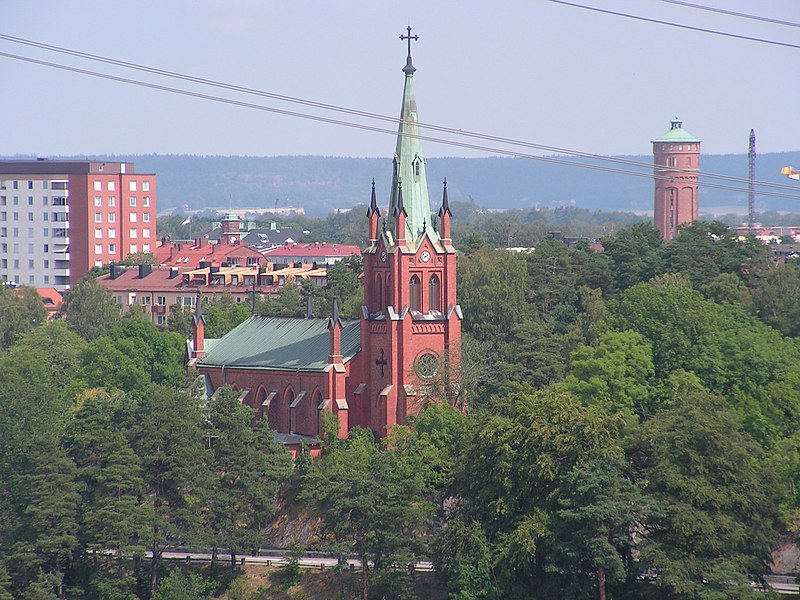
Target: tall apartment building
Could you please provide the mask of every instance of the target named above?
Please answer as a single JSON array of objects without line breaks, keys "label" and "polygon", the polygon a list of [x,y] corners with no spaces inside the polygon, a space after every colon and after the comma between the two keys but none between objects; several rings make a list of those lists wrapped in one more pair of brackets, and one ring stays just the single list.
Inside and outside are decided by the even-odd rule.
[{"label": "tall apartment building", "polygon": [[76,283],[90,268],[125,259],[129,254],[154,251],[156,246],[156,178],[154,174],[135,174],[134,163],[91,161],[56,161],[40,160],[0,161],[0,279],[10,283],[40,287],[53,287],[61,291]]}]

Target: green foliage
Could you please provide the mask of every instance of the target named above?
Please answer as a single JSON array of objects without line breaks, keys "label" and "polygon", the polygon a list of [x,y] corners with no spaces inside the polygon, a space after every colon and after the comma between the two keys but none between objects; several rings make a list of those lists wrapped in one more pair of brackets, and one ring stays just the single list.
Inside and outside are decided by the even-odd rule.
[{"label": "green foliage", "polygon": [[238,392],[225,387],[209,405],[209,427],[207,434],[210,444],[209,458],[210,474],[202,492],[207,510],[203,525],[206,541],[214,547],[225,547],[233,554],[255,551],[260,545],[260,529],[270,521],[275,512],[274,497],[281,483],[287,481],[291,473],[291,461],[288,454],[275,440],[274,435],[262,419],[257,427],[252,428],[253,410],[238,401]]},{"label": "green foliage", "polygon": [[751,437],[742,431],[738,419],[715,398],[704,395],[692,395],[679,408],[659,412],[643,426],[635,459],[646,474],[646,490],[664,510],[661,515],[648,519],[640,550],[641,567],[655,574],[653,583],[667,593],[689,598],[734,597],[749,597],[748,573],[764,573],[768,564],[772,538],[772,520],[776,515],[776,507],[767,493],[772,475],[759,463],[760,449]]},{"label": "green foliage", "polygon": [[23,335],[46,321],[47,312],[35,288],[25,286],[16,288],[0,283],[0,350],[10,347]]},{"label": "green foliage", "polygon": [[167,577],[163,578],[156,593],[153,597],[154,600],[213,600],[216,587],[214,583],[195,573],[185,572],[179,569],[174,569]]},{"label": "green foliage", "polygon": [[432,556],[437,575],[445,584],[452,600],[489,600],[498,597],[492,573],[492,559],[490,547],[480,524],[474,520],[468,524],[458,517],[448,521],[437,533],[433,541]]},{"label": "green foliage", "polygon": [[280,568],[280,577],[285,588],[290,588],[300,583],[302,573],[299,561],[303,556],[305,552],[304,546],[296,542],[291,542],[285,558],[285,562]]},{"label": "green foliage", "polygon": [[206,323],[205,335],[209,338],[218,338],[224,335],[244,321],[252,315],[252,308],[251,304],[243,302],[236,302],[230,294],[224,294],[203,306],[203,315]]},{"label": "green foliage", "polygon": [[86,340],[91,341],[109,332],[121,322],[121,315],[120,306],[116,305],[114,299],[109,291],[92,280],[82,281],[65,292],[63,298],[62,311],[71,329]]},{"label": "green foliage", "polygon": [[793,262],[775,266],[767,271],[761,284],[753,293],[753,311],[761,320],[775,328],[785,335],[795,337],[800,336],[800,268]]},{"label": "green foliage", "polygon": [[639,283],[647,281],[661,271],[661,263],[660,250],[662,246],[662,237],[660,231],[650,223],[639,223],[622,229],[613,237],[605,237],[600,240],[605,252],[611,261],[613,277],[612,282],[613,289],[621,291]]},{"label": "green foliage", "polygon": [[643,413],[648,406],[651,394],[650,381],[654,375],[654,368],[651,347],[642,335],[634,331],[610,331],[601,335],[596,346],[582,346],[571,355],[570,373],[563,383],[564,389],[569,390],[588,404],[598,403],[607,409],[629,415],[636,413]]}]

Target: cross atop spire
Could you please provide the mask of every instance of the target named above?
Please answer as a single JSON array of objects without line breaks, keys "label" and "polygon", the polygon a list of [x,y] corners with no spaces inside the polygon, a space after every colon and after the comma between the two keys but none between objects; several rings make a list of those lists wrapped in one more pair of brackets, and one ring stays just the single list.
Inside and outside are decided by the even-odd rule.
[{"label": "cross atop spire", "polygon": [[411,27],[410,24],[407,28],[408,35],[402,35],[401,33],[400,40],[407,40],[408,44],[407,62],[405,67],[403,68],[403,72],[409,74],[414,73],[416,70],[412,63],[411,50],[411,41],[420,39],[418,35],[411,35]]}]

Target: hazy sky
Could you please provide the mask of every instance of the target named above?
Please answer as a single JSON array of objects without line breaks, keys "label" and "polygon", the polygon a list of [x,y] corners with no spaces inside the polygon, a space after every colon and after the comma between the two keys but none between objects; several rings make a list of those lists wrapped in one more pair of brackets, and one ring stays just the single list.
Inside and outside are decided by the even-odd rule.
[{"label": "hazy sky", "polygon": [[[414,44],[415,84],[422,122],[599,154],[648,154],[651,140],[667,131],[670,119],[679,115],[688,131],[703,140],[703,153],[745,153],[750,129],[756,129],[759,152],[800,150],[800,51],[592,12],[543,0],[461,1],[217,0],[138,0],[134,2],[39,0],[3,0],[1,33],[57,46],[269,92],[395,117],[399,115],[406,47],[398,37],[409,23],[421,38]],[[112,82],[0,56],[0,154],[80,155],[163,153],[258,155],[312,154],[346,156],[391,156],[395,143],[390,136]],[[734,17],[653,0],[573,0],[581,4],[694,26],[800,45],[800,28]],[[150,75],[0,40],[0,51],[272,107],[395,129],[394,125]],[[697,4],[796,22],[800,20],[799,0],[692,0]],[[484,152],[425,142],[427,156],[485,156]]]}]

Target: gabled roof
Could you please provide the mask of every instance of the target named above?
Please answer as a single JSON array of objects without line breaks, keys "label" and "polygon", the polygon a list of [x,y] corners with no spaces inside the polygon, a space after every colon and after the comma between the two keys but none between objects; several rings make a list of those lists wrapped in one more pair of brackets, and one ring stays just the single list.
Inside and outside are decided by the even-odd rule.
[{"label": "gabled roof", "polygon": [[[206,356],[197,362],[198,366],[234,368],[315,371],[323,371],[329,364],[328,359],[330,347],[328,320],[323,318],[312,319],[253,316],[215,342],[206,352]],[[341,350],[345,364],[360,351],[360,322],[344,320],[341,338]]]}]

